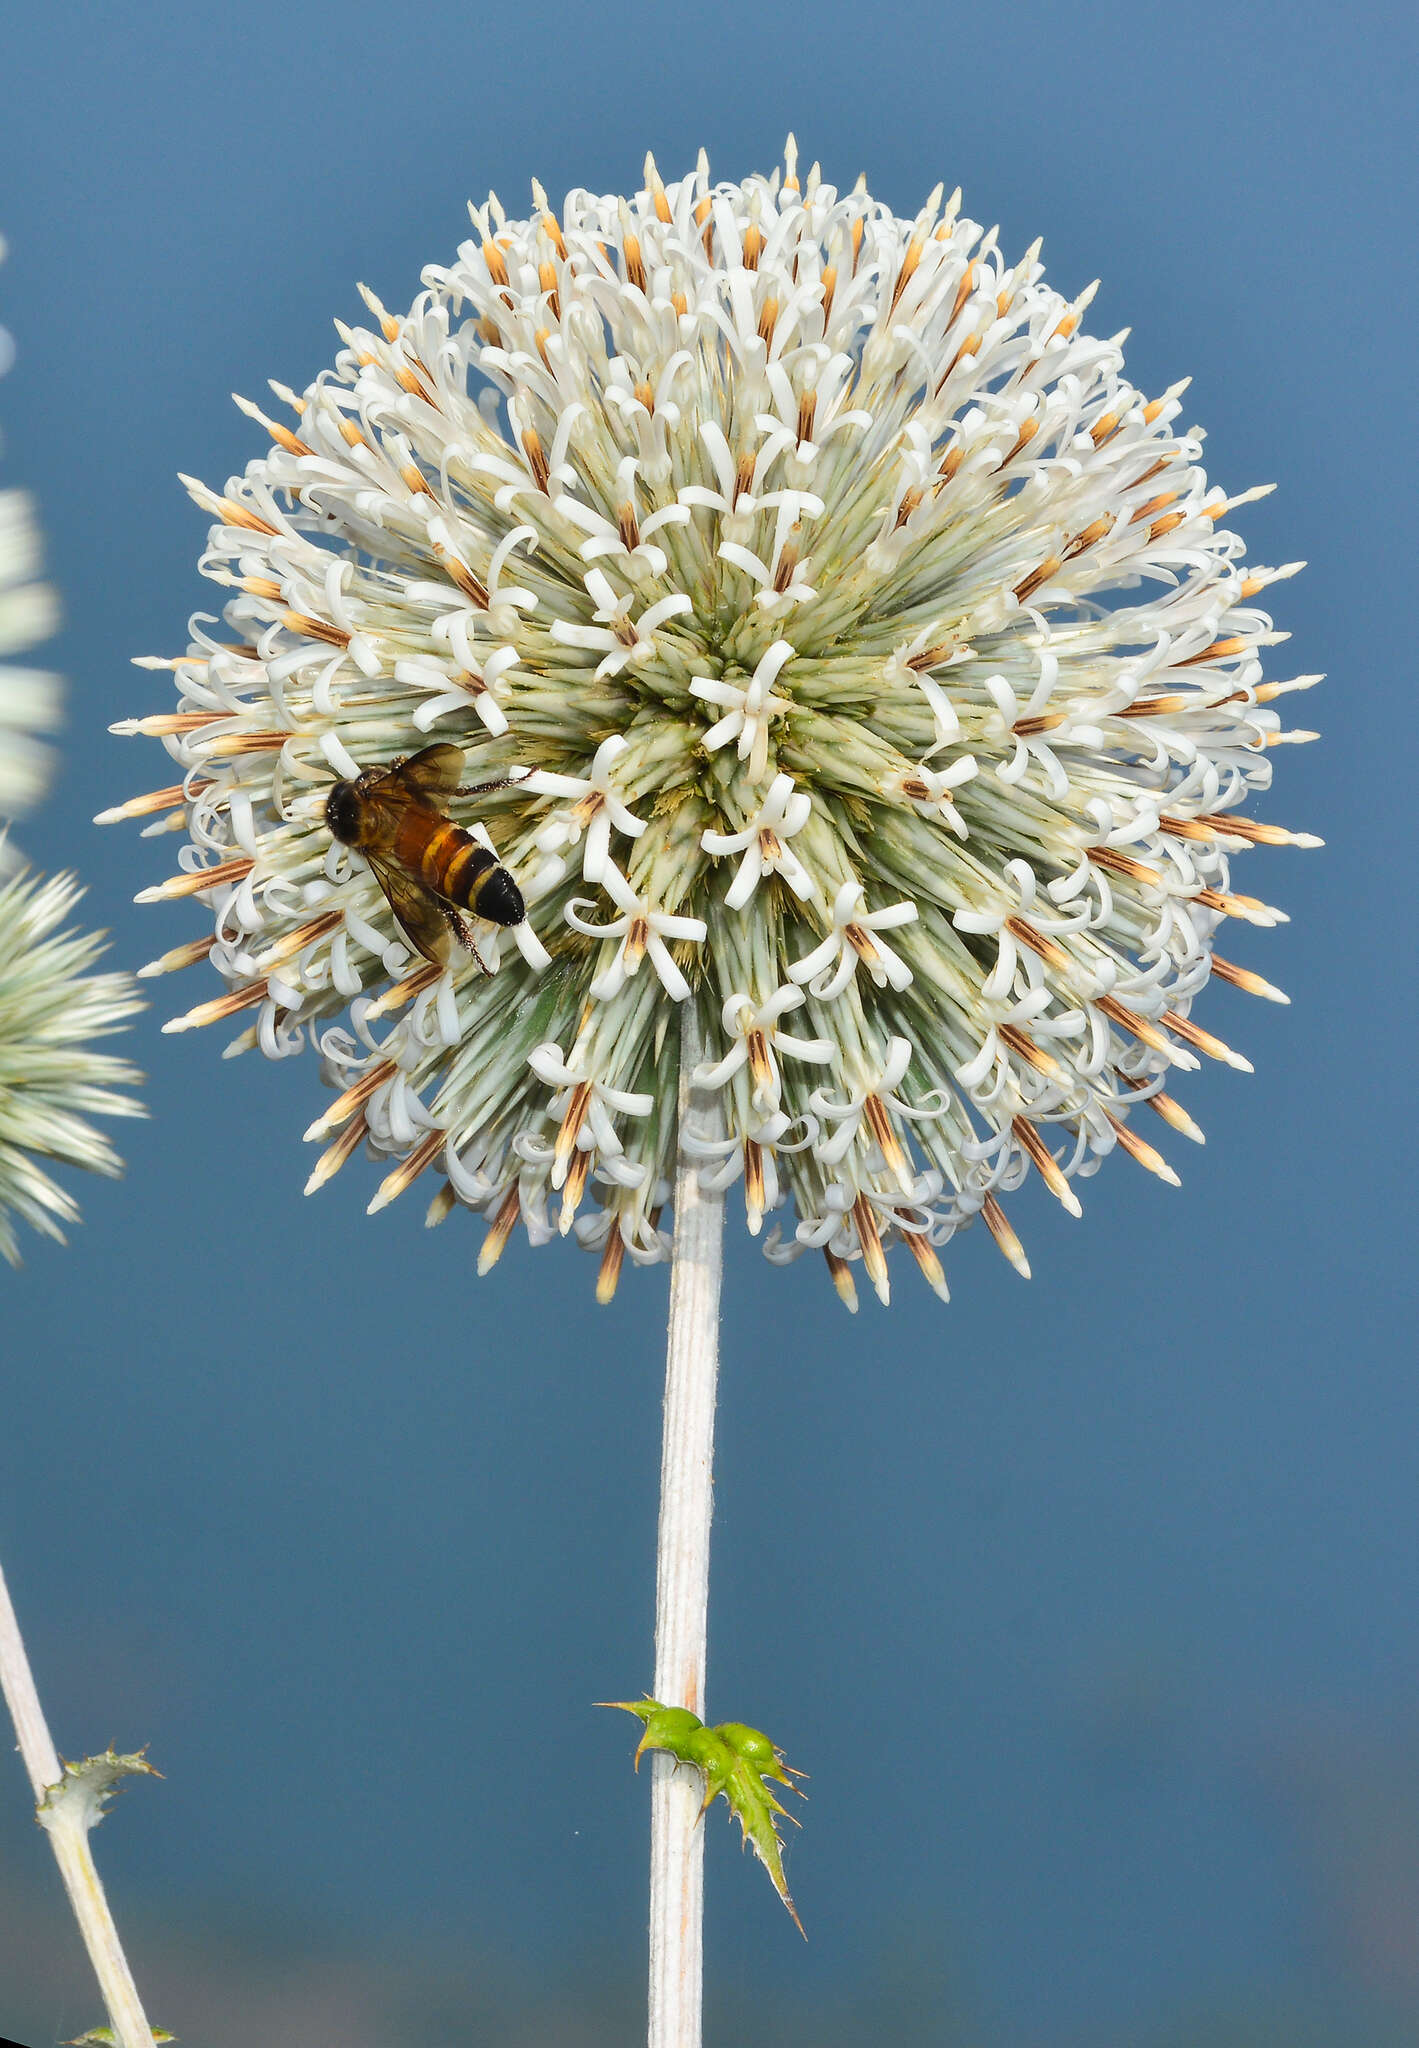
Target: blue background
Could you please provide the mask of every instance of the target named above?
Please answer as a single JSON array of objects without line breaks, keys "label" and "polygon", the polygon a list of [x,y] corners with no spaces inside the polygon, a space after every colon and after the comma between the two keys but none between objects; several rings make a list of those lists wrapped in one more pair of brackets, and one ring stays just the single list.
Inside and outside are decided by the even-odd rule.
[{"label": "blue background", "polygon": [[[1419,2031],[1419,1568],[1413,1332],[1413,641],[1414,17],[1409,8],[748,6],[286,6],[98,8],[50,2],[5,17],[0,219],[13,249],[0,283],[19,362],[1,390],[6,479],[37,492],[68,623],[51,656],[71,679],[62,777],[21,841],[44,866],[77,861],[119,962],[134,965],[200,929],[191,906],[133,907],[177,845],[86,821],[162,775],[153,744],[109,737],[108,722],[170,701],[127,657],[181,649],[204,525],[174,481],[179,468],[220,484],[260,442],[227,397],[317,372],[362,278],[399,306],[465,233],[467,197],[635,187],[646,147],[676,176],[704,141],[718,176],[769,168],[792,126],[807,160],[911,213],[939,177],[1015,251],[1042,232],[1051,280],[1068,295],[1101,273],[1095,330],[1132,325],[1130,373],[1147,390],[1187,373],[1219,481],[1281,487],[1242,516],[1254,559],[1312,563],[1272,596],[1292,639],[1273,672],[1330,671],[1328,687],[1291,704],[1324,744],[1281,753],[1264,816],[1326,834],[1325,853],[1259,853],[1245,871],[1295,922],[1231,946],[1294,994],[1288,1012],[1218,989],[1205,1020],[1257,1059],[1255,1079],[1211,1067],[1185,1091],[1211,1142],[1174,1146],[1181,1194],[1117,1164],[1089,1184],[1082,1225],[1027,1190],[1019,1212],[1037,1277],[1023,1286],[978,1230],[950,1249],[951,1308],[902,1280],[893,1310],[845,1318],[815,1261],[773,1272],[735,1227],[728,1268],[709,1706],[768,1726],[813,1777],[790,1875],[811,1939],[801,1944],[719,1812],[710,1818],[711,2041],[914,2042],[1008,2048],[1411,2042]],[[153,1120],[123,1130],[127,1182],[85,1187],[79,1239],[1,1277],[0,1543],[62,1750],[149,1741],[167,1781],[129,1792],[98,1843],[153,2012],[205,2048],[625,2042],[639,2027],[646,1785],[630,1776],[631,1724],[589,1707],[648,1682],[664,1273],[633,1275],[601,1312],[583,1254],[516,1249],[480,1284],[467,1220],[425,1233],[419,1196],[367,1221],[367,1166],[306,1202],[300,1132],[324,1098],[313,1063],[220,1062],[218,1037],[157,1035],[209,982],[162,983],[135,1037]],[[0,1782],[0,2032],[47,2043],[99,2017],[14,1763]]]}]

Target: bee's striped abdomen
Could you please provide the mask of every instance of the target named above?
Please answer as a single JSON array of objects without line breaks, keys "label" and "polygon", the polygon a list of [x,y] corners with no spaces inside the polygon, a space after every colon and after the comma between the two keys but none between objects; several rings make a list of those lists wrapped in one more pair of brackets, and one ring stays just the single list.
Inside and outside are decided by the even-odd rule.
[{"label": "bee's striped abdomen", "polygon": [[478,875],[496,865],[495,856],[477,842],[466,830],[431,810],[410,806],[401,819],[393,850],[396,858],[429,888],[447,900],[464,907],[471,907],[470,897]]},{"label": "bee's striped abdomen", "polygon": [[447,899],[463,907],[475,909],[480,877],[497,865],[494,855],[459,827],[445,826],[447,837],[442,847],[443,863],[441,879],[434,884]]},{"label": "bee's striped abdomen", "polygon": [[472,884],[470,906],[478,915],[503,926],[511,926],[522,922],[525,916],[525,908],[521,894],[509,870],[500,864],[495,863],[478,873]]},{"label": "bee's striped abdomen", "polygon": [[393,850],[396,858],[428,887],[449,902],[499,924],[519,923],[525,914],[519,890],[505,868],[463,828],[431,810],[410,806],[401,820]]}]

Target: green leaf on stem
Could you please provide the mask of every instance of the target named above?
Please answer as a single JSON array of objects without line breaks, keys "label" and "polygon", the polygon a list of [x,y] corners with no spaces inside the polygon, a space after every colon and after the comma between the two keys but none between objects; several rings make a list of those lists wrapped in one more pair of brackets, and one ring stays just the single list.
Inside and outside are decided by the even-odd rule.
[{"label": "green leaf on stem", "polygon": [[102,1819],[108,1803],[128,1775],[160,1775],[141,1753],[120,1754],[110,1750],[77,1763],[64,1761],[62,1779],[47,1788],[35,1811],[39,1824],[49,1830],[59,1818],[73,1819],[86,1834]]},{"label": "green leaf on stem", "polygon": [[[102,2025],[92,2028],[65,2044],[65,2048],[118,2048],[117,2036],[109,2025]],[[178,2037],[160,2026],[153,2025],[150,2029],[154,2043],[161,2044],[176,2042]]]},{"label": "green leaf on stem", "polygon": [[635,1756],[636,1769],[645,1752],[659,1750],[701,1771],[706,1785],[701,1814],[722,1794],[740,1823],[742,1840],[751,1844],[801,1935],[804,1931],[786,1883],[777,1820],[781,1817],[799,1825],[770,1790],[769,1779],[799,1793],[795,1780],[805,1775],[786,1765],[782,1753],[767,1735],[744,1724],[728,1722],[709,1727],[688,1709],[669,1707],[649,1698],[639,1702],[597,1703],[630,1712],[644,1723],[644,1731]]}]

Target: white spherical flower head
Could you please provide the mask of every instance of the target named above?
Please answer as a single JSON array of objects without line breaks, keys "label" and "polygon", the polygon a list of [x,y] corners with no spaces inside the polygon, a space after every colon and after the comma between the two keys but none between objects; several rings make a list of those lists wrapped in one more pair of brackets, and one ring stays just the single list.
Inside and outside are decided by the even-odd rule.
[{"label": "white spherical flower head", "polygon": [[[1212,952],[1219,923],[1272,924],[1281,914],[1231,890],[1229,860],[1252,844],[1314,843],[1240,814],[1285,734],[1269,704],[1296,683],[1262,681],[1262,650],[1280,638],[1255,600],[1286,569],[1249,569],[1173,389],[1149,399],[1126,382],[1119,343],[1082,332],[1084,306],[1047,288],[1034,247],[1013,263],[938,190],[913,220],[798,171],[792,144],[782,172],[716,186],[707,170],[621,198],[580,192],[514,220],[490,197],[452,264],[429,269],[412,310],[344,329],[337,362],[266,426],[275,444],[219,493],[189,486],[215,520],[201,566],[228,593],[222,624],[199,617],[176,671],[179,707],[128,725],[161,736],[177,767],[167,787],[110,815],[165,811],[188,832],[177,875],[144,895],[203,899],[214,928],[154,968],[210,957],[229,988],[169,1028],[251,1013],[239,1041],[277,1057],[313,1040],[340,1095],[311,1132],[330,1139],[313,1184],[366,1143],[391,1162],[375,1205],[437,1167],[434,1219],[460,1201],[490,1218],[485,1267],[521,1218],[534,1243],[570,1231],[600,1254],[603,1299],[623,1266],[665,1256],[683,1004],[694,1004],[724,1138],[692,1134],[708,1185],[743,1176],[751,1226],[784,1209],[764,1246],[774,1260],[817,1246],[849,1301],[857,1260],[884,1299],[893,1242],[945,1293],[938,1248],[977,1214],[1024,1271],[1000,1198],[1033,1172],[1075,1213],[1074,1181],[1118,1146],[1165,1179],[1173,1171],[1133,1129],[1140,1106],[1199,1136],[1164,1087],[1201,1052],[1244,1065],[1189,1014],[1210,976],[1278,993]],[[352,805],[360,792],[383,821],[361,842]]]},{"label": "white spherical flower head", "polygon": [[[54,675],[15,664],[10,658],[51,635],[58,621],[54,592],[38,579],[42,552],[29,498],[19,490],[0,490],[0,825],[28,810],[41,795],[48,780],[49,757],[39,735],[53,729],[59,718],[59,685]],[[0,374],[8,367],[12,351],[9,334],[0,327]],[[14,863],[0,840],[0,871]],[[0,262],[4,256],[4,242],[0,237]]]},{"label": "white spherical flower head", "polygon": [[83,892],[70,874],[42,880],[22,872],[0,883],[0,1254],[13,1265],[19,1258],[16,1217],[50,1237],[63,1238],[63,1225],[78,1218],[78,1204],[50,1176],[54,1165],[72,1166],[111,1176],[121,1171],[116,1153],[88,1118],[143,1114],[140,1105],[116,1091],[140,1078],[129,1062],[94,1050],[91,1041],[114,1031],[142,1005],[128,975],[89,972],[104,946],[100,935],[59,930]]},{"label": "white spherical flower head", "polygon": [[[0,491],[0,1255],[13,1265],[20,1260],[16,1218],[55,1238],[79,1215],[76,1202],[49,1174],[54,1163],[112,1175],[120,1170],[116,1153],[87,1117],[141,1114],[137,1104],[114,1090],[139,1078],[128,1063],[93,1050],[90,1041],[112,1031],[141,1006],[130,977],[87,972],[104,947],[101,937],[58,930],[83,892],[71,875],[43,881],[19,869],[5,832],[6,821],[35,802],[48,780],[48,755],[36,736],[57,723],[59,692],[57,678],[4,660],[52,632],[57,612],[51,590],[37,581],[41,546],[28,501],[19,491]],[[0,372],[9,365],[9,336],[0,328]]]}]

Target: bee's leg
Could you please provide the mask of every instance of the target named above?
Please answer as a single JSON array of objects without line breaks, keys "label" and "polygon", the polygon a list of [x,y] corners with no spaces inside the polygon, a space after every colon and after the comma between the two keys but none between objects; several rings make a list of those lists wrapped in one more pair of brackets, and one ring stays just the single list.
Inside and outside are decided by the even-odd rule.
[{"label": "bee's leg", "polygon": [[460,786],[451,793],[455,796],[462,797],[475,796],[493,792],[512,786],[516,786],[525,780],[533,771],[529,769],[523,769],[499,780],[473,785]]},{"label": "bee's leg", "polygon": [[441,899],[439,907],[455,938],[472,956],[483,974],[488,975],[491,971],[478,948],[472,927],[457,907]]}]

